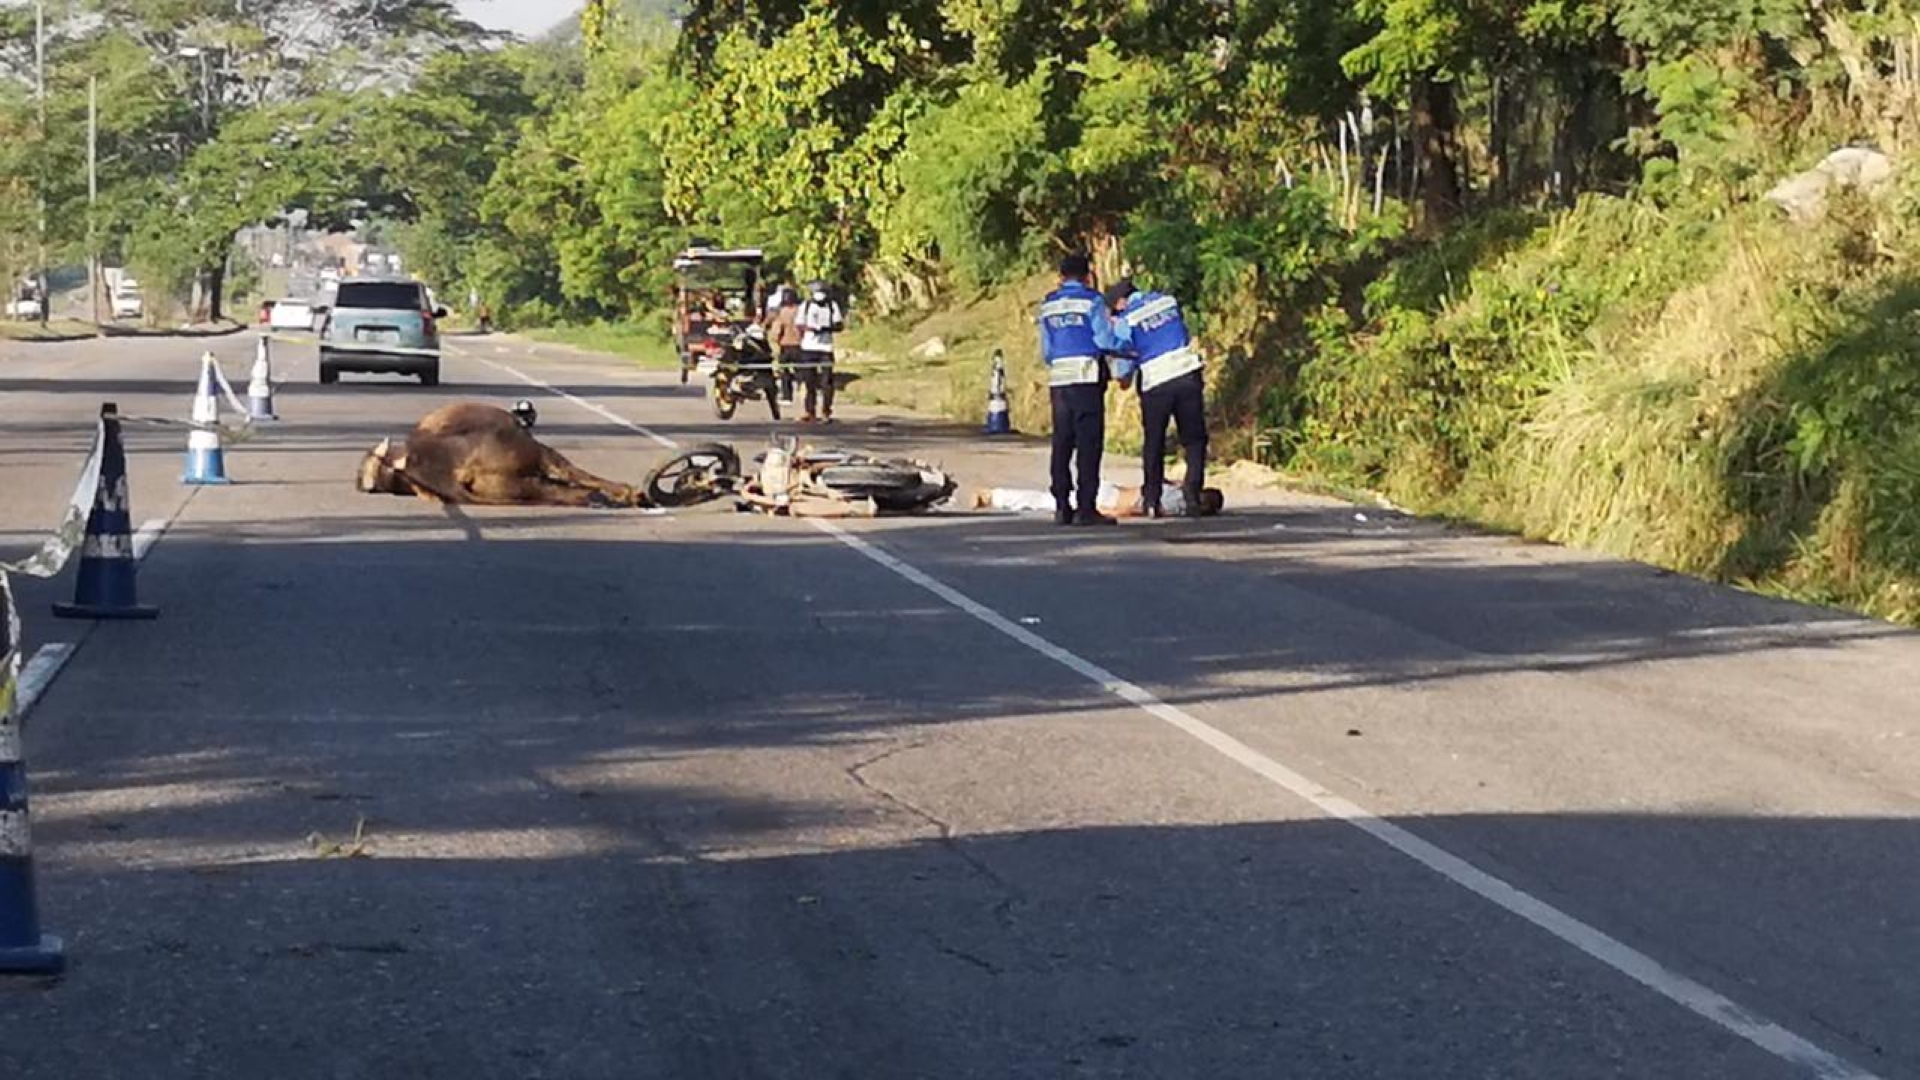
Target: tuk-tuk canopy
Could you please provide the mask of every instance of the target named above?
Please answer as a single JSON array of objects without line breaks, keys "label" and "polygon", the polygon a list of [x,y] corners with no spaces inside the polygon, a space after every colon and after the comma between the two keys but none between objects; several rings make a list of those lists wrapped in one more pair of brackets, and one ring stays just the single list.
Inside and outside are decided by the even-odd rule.
[{"label": "tuk-tuk canopy", "polygon": [[754,248],[721,250],[701,247],[685,249],[675,257],[673,266],[676,270],[685,271],[704,264],[723,263],[734,263],[757,267],[765,261],[763,249]]}]

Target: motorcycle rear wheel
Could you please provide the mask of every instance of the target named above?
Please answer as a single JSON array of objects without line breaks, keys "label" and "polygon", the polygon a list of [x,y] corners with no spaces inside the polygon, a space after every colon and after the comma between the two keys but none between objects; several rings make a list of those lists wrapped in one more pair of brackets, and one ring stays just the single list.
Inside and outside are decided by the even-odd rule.
[{"label": "motorcycle rear wheel", "polygon": [[927,486],[920,470],[914,467],[878,462],[855,462],[828,466],[819,470],[816,481],[844,498],[871,498],[880,509],[911,510],[927,504],[934,494]]}]

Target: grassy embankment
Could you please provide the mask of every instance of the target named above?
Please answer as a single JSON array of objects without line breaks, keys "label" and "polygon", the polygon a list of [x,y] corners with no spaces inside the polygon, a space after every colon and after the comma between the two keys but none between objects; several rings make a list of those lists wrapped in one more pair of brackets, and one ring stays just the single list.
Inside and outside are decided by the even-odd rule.
[{"label": "grassy embankment", "polygon": [[0,320],[0,340],[31,342],[58,342],[107,337],[208,337],[225,335],[246,328],[246,324],[228,320],[189,327],[122,322],[105,323],[97,327],[92,322],[80,319],[54,318],[44,326],[34,321]]},{"label": "grassy embankment", "polygon": [[1399,503],[1724,581],[1920,624],[1920,238],[1910,197],[1894,194],[1875,202],[1839,199],[1818,226],[1792,225],[1766,204],[1689,208],[1599,197],[1518,230],[1509,222],[1404,263],[1375,282],[1365,323],[1301,369],[1293,394],[1288,464],[1380,490]]},{"label": "grassy embankment", "polygon": [[662,329],[650,324],[599,323],[588,325],[541,328],[527,330],[523,333],[531,339],[624,357],[649,370],[676,370],[677,362],[671,340]]}]

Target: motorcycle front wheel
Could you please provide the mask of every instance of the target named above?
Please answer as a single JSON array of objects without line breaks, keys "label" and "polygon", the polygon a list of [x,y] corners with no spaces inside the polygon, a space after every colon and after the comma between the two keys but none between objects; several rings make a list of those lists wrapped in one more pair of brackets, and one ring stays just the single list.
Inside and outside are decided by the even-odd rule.
[{"label": "motorcycle front wheel", "polygon": [[741,475],[741,464],[737,452],[730,446],[718,443],[697,445],[666,460],[648,474],[644,486],[649,505],[666,508],[684,507],[722,496],[733,488]]},{"label": "motorcycle front wheel", "polygon": [[717,375],[710,380],[709,398],[715,415],[721,420],[731,420],[736,410],[738,402],[733,396],[724,375]]}]

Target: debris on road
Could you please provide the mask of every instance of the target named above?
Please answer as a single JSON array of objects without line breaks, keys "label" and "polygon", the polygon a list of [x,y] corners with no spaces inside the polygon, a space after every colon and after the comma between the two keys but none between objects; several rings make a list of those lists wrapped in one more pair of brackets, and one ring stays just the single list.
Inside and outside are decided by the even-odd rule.
[{"label": "debris on road", "polygon": [[306,841],[317,858],[368,858],[372,855],[366,834],[366,819],[363,814],[357,818],[351,839],[343,842],[330,840],[323,834],[316,832],[309,834]]}]

